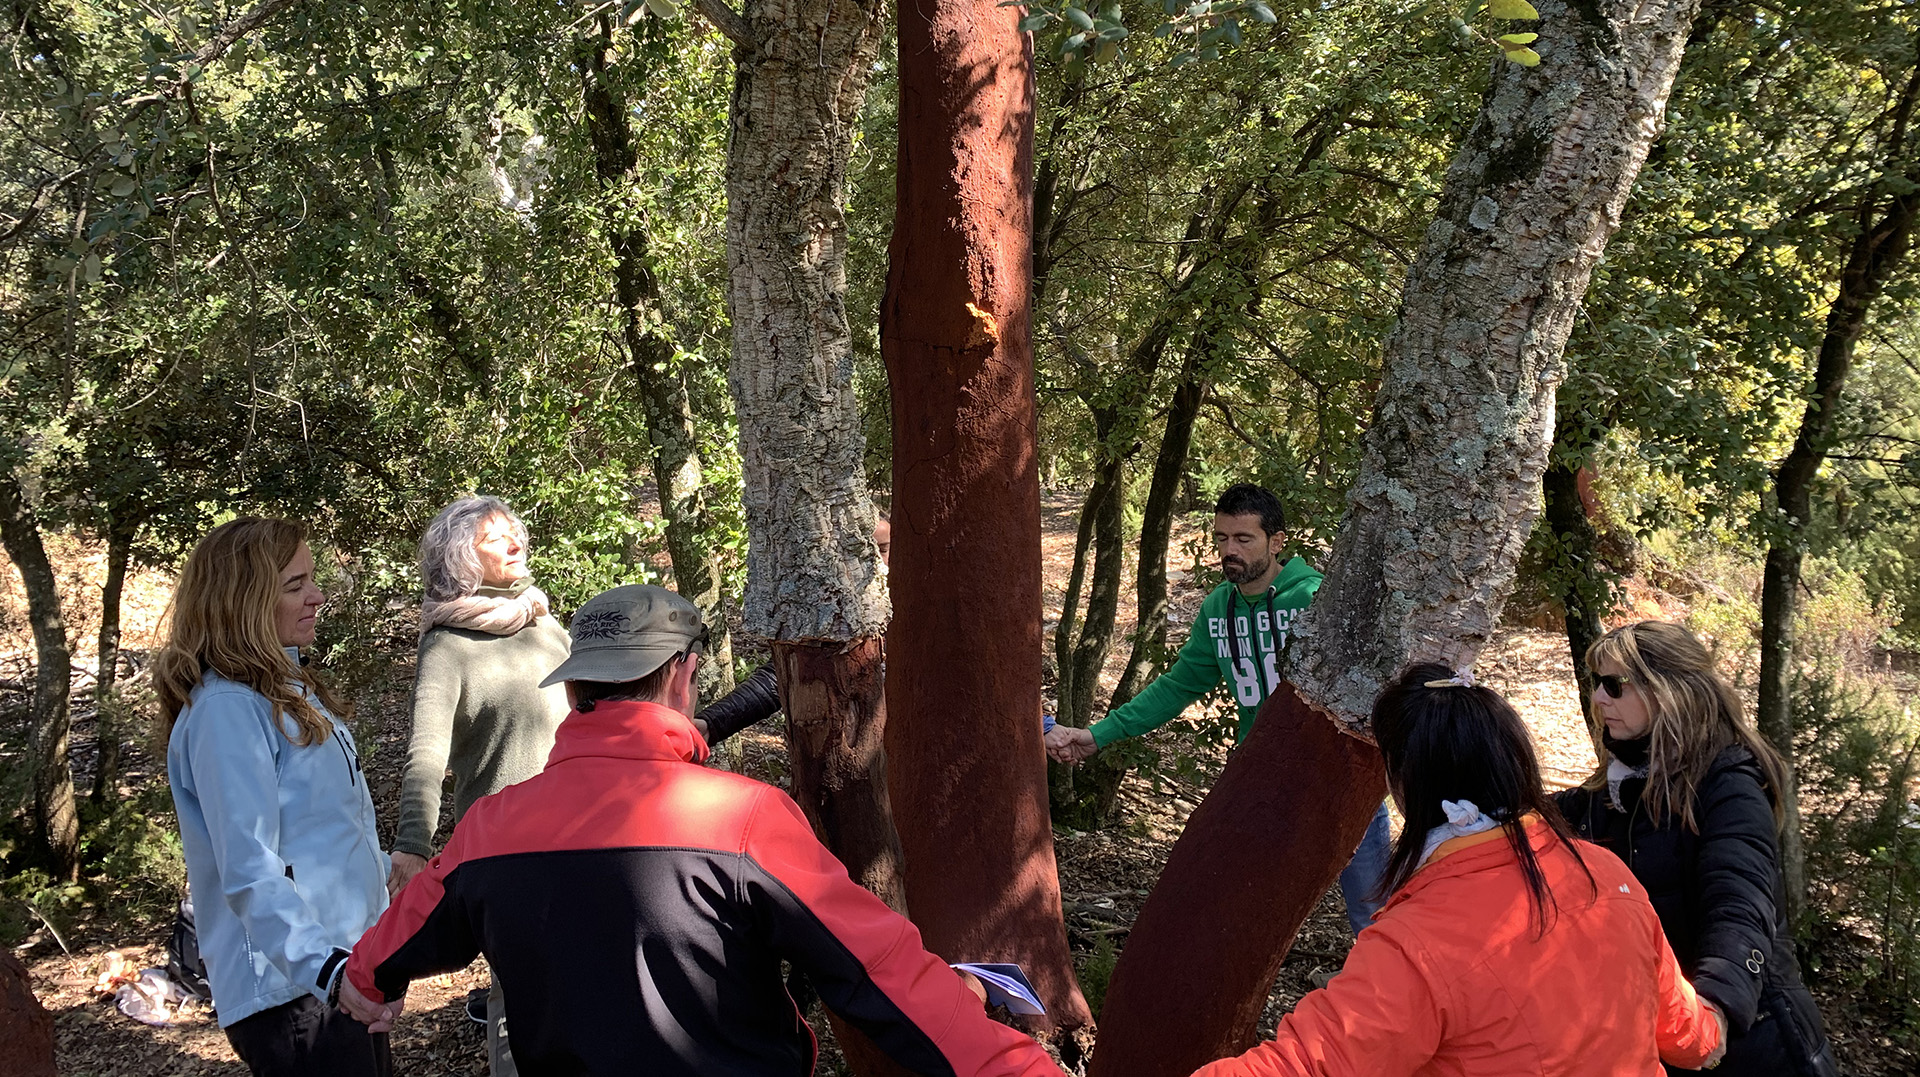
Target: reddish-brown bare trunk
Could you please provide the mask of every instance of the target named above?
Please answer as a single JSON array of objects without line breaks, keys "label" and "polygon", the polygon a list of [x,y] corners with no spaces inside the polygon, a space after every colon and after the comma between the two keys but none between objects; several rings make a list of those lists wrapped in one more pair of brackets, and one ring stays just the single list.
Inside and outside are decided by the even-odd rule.
[{"label": "reddish-brown bare trunk", "polygon": [[1041,678],[1040,530],[1034,393],[1029,318],[1033,96],[1029,41],[1015,29],[1019,13],[989,0],[932,0],[899,10],[899,193],[882,321],[882,351],[891,377],[894,439],[891,589],[896,613],[888,637],[888,780],[906,864],[908,904],[931,949],[951,960],[1011,960],[1025,965],[1058,1028],[1091,1022],[1068,956],[1048,814],[1039,714]]},{"label": "reddish-brown bare trunk", "polygon": [[[846,643],[773,641],[771,649],[787,723],[793,795],[821,839],[847,868],[851,878],[903,914],[907,911],[900,841],[896,834],[886,786],[886,764],[882,736],[886,722],[884,657],[880,639],[869,637]],[[904,1072],[856,1028],[828,1012],[835,1037],[854,1071],[867,1077],[886,1077]]]},{"label": "reddish-brown bare trunk", "polygon": [[845,643],[799,643],[774,640],[771,648],[788,725],[793,795],[822,841],[832,849],[857,882],[903,913],[907,910],[900,869],[901,854],[888,801],[882,731],[885,725],[884,664],[880,639],[868,637]]},{"label": "reddish-brown bare trunk", "polygon": [[1253,1044],[1263,1005],[1299,926],[1351,856],[1386,790],[1378,749],[1305,703],[1290,685],[1285,685],[1266,702],[1251,733],[1192,817],[1130,934],[1135,938],[1184,937],[1188,945],[1129,948],[1109,987],[1105,1013],[1156,1013],[1154,1021],[1104,1022],[1090,1074],[1184,1075],[1215,1059],[1239,1053]]}]

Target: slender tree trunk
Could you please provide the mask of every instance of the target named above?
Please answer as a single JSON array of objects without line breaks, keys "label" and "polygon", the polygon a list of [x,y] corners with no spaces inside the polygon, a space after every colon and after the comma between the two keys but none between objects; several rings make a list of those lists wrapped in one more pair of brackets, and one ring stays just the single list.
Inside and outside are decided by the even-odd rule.
[{"label": "slender tree trunk", "polygon": [[[1190,348],[1176,384],[1144,509],[1136,575],[1138,620],[1127,665],[1108,703],[1110,709],[1131,699],[1166,666],[1169,604],[1165,562],[1179,486],[1184,476],[1196,416],[1208,388],[1200,377],[1204,348]],[[1103,751],[1078,767],[1049,766],[1050,801],[1055,822],[1083,829],[1095,829],[1110,825],[1116,813],[1120,786],[1130,769],[1124,749]],[[1089,711],[1080,715],[1078,724],[1091,716]]]},{"label": "slender tree trunk", "polygon": [[638,160],[631,129],[631,112],[613,80],[614,44],[612,15],[599,15],[597,36],[581,42],[576,59],[581,80],[585,118],[593,150],[595,170],[608,211],[605,230],[615,263],[615,292],[622,311],[622,330],[653,449],[654,474],[677,591],[699,608],[712,629],[708,661],[701,664],[701,696],[710,699],[732,688],[732,646],[724,614],[718,567],[707,539],[710,529],[696,429],[687,387],[674,359],[677,350],[671,338],[657,278],[652,270],[646,224],[637,207],[628,205]]},{"label": "slender tree trunk", "polygon": [[753,0],[742,10],[745,38],[738,50],[727,170],[729,293],[734,342],[730,383],[737,406],[750,548],[744,631],[771,642],[786,715],[796,800],[855,879],[904,912],[900,848],[886,794],[882,638],[888,616],[863,465],[865,445],[853,386],[851,336],[845,309],[845,178],[854,129],[884,27],[885,6],[877,0]]},{"label": "slender tree trunk", "polygon": [[[1073,575],[1060,627],[1056,635],[1056,652],[1060,657],[1057,720],[1064,724],[1083,727],[1091,723],[1094,698],[1113,638],[1124,558],[1124,517],[1126,501],[1124,459],[1116,457],[1103,461],[1083,516]],[[1119,787],[1129,769],[1118,751],[1101,753],[1079,767],[1047,766],[1050,814],[1055,822],[1088,830],[1107,825],[1115,809]],[[1068,611],[1077,612],[1082,576],[1092,555],[1084,618],[1070,619]]]},{"label": "slender tree trunk", "polygon": [[1063,597],[1061,617],[1055,630],[1053,643],[1057,674],[1056,693],[1060,709],[1057,719],[1069,725],[1076,724],[1069,712],[1076,695],[1074,653],[1080,632],[1080,602],[1085,589],[1096,527],[1103,504],[1112,492],[1111,486],[1096,477],[1083,502],[1077,522],[1074,555]]},{"label": "slender tree trunk", "polygon": [[[1767,551],[1762,589],[1761,666],[1757,714],[1759,728],[1785,759],[1793,782],[1794,736],[1790,697],[1798,597],[1815,477],[1838,437],[1839,412],[1856,345],[1872,308],[1907,255],[1920,202],[1920,168],[1910,168],[1907,175],[1877,183],[1861,205],[1820,345],[1808,402],[1793,446],[1774,474],[1775,535]],[[1788,824],[1782,836],[1782,853],[1791,915],[1797,919],[1805,899],[1805,856],[1795,789],[1783,790]],[[1902,158],[1905,134],[1920,90],[1920,69],[1910,72],[1884,156],[1893,174]]]},{"label": "slender tree trunk", "polygon": [[1609,590],[1598,563],[1598,537],[1579,493],[1579,470],[1564,464],[1549,466],[1543,479],[1544,521],[1552,533],[1553,578],[1557,581],[1564,610],[1564,625],[1576,678],[1582,714],[1591,716],[1592,677],[1585,660],[1586,652],[1602,633],[1605,598]]},{"label": "slender tree trunk", "polygon": [[1144,508],[1136,574],[1137,622],[1132,649],[1121,679],[1110,700],[1110,708],[1129,700],[1166,667],[1169,605],[1166,561],[1179,486],[1184,476],[1198,414],[1209,388],[1202,375],[1207,347],[1198,340],[1190,346],[1175,387]]},{"label": "slender tree trunk", "polygon": [[1696,0],[1541,2],[1539,68],[1497,64],[1479,117],[1454,156],[1438,211],[1406,282],[1398,321],[1384,348],[1382,381],[1356,482],[1323,587],[1298,628],[1288,670],[1292,691],[1277,692],[1176,845],[1160,882],[1137,919],[1110,986],[1093,1075],[1177,1075],[1251,1044],[1261,1006],[1303,914],[1348,858],[1385,788],[1376,751],[1359,738],[1378,688],[1411,657],[1468,665],[1490,635],[1538,508],[1564,348],[1573,318],[1660,122]]},{"label": "slender tree trunk", "polygon": [[1086,608],[1062,672],[1059,721],[1082,727],[1089,723],[1093,701],[1112,641],[1124,564],[1124,518],[1126,503],[1125,460],[1117,455],[1103,462],[1096,484],[1104,489],[1095,511],[1091,536],[1092,571],[1088,582]]},{"label": "slender tree trunk", "polygon": [[116,518],[108,528],[107,574],[102,587],[102,610],[98,641],[98,659],[95,692],[96,766],[90,798],[95,805],[104,805],[114,792],[123,735],[119,722],[122,712],[117,692],[123,590],[133,542],[138,528],[119,523]]},{"label": "slender tree trunk", "polygon": [[31,708],[33,815],[35,837],[58,877],[71,881],[79,875],[79,829],[69,752],[71,655],[55,576],[43,544],[37,515],[28,502],[17,471],[0,472],[0,538],[21,577],[28,602],[28,614],[36,646],[36,671]]},{"label": "slender tree trunk", "polygon": [[1037,432],[1030,331],[1031,175],[1033,88],[1029,40],[1017,30],[1018,13],[991,0],[932,0],[900,10],[898,197],[882,316],[882,350],[892,383],[894,474],[892,590],[897,614],[888,636],[889,786],[906,860],[908,903],[931,948],[951,959],[1018,961],[1027,968],[1050,1012],[1044,1023],[1071,1030],[1092,1021],[1068,954],[1048,815],[1039,717],[1041,580]]}]

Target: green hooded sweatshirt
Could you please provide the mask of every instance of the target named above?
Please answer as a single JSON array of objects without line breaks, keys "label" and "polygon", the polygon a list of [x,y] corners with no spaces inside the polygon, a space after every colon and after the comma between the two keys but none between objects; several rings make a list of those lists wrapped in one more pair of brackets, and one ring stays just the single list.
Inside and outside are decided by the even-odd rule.
[{"label": "green hooded sweatshirt", "polygon": [[1133,699],[1116,708],[1090,727],[1097,746],[1104,748],[1116,740],[1148,733],[1181,714],[1187,707],[1225,681],[1232,688],[1239,715],[1238,738],[1244,741],[1263,702],[1281,681],[1279,657],[1290,637],[1290,626],[1309,603],[1322,582],[1323,575],[1297,556],[1286,563],[1264,597],[1250,600],[1231,582],[1223,583],[1205,598],[1192,630],[1173,665]]}]

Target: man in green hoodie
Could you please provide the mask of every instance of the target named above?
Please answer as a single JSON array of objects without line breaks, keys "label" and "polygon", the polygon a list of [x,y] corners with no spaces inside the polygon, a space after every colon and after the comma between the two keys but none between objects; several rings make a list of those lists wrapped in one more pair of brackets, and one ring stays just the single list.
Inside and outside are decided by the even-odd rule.
[{"label": "man in green hoodie", "polygon": [[[1280,561],[1286,542],[1283,508],[1274,493],[1254,484],[1236,484],[1225,491],[1215,505],[1214,540],[1226,581],[1209,594],[1174,664],[1133,699],[1117,707],[1087,729],[1056,725],[1045,735],[1049,754],[1059,762],[1079,763],[1119,739],[1145,734],[1168,722],[1224,682],[1231,689],[1238,712],[1237,740],[1246,738],[1263,702],[1281,683],[1280,656],[1290,639],[1292,624],[1309,603],[1324,577],[1301,558]],[[1386,809],[1382,804],[1340,882],[1355,935],[1369,923],[1379,904],[1372,893],[1385,871],[1390,839]]]}]

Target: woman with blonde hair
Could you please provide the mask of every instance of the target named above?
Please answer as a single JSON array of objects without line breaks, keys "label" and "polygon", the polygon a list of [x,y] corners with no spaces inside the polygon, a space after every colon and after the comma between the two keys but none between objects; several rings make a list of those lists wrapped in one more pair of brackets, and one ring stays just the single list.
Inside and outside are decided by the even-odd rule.
[{"label": "woman with blonde hair", "polygon": [[386,909],[388,859],[379,849],[372,802],[339,703],[300,652],[314,641],[317,614],[325,598],[314,578],[314,561],[299,523],[244,517],[217,527],[200,542],[187,561],[173,597],[168,642],[155,660],[153,676],[168,742],[168,777],[179,820],[203,959],[219,1020],[237,1054],[255,1075],[353,1077],[391,1072],[387,1039],[335,1009],[347,951]]},{"label": "woman with blonde hair", "polygon": [[1818,1010],[1801,980],[1785,911],[1784,882],[1778,852],[1787,774],[1783,761],[1746,718],[1736,691],[1715,669],[1709,651],[1685,628],[1656,620],[1614,628],[1590,646],[1585,660],[1596,682],[1592,700],[1600,766],[1582,786],[1556,795],[1562,812],[1581,835],[1624,859],[1648,892],[1668,940],[1698,993],[1718,1006],[1730,1024],[1730,1039],[1722,1073],[1826,1076],[1837,1072]]}]

